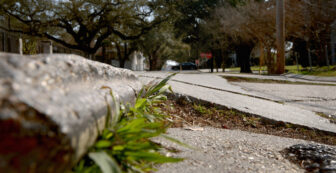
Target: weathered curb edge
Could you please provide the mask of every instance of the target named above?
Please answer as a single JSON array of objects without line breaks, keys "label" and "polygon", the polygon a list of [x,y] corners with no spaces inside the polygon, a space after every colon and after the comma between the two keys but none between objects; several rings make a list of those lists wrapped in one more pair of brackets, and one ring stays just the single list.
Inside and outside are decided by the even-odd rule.
[{"label": "weathered curb edge", "polygon": [[107,104],[111,105],[112,114],[116,114],[115,103],[109,93],[109,89],[102,89],[103,86],[112,90],[117,102],[134,104],[136,93],[141,89],[142,85],[132,71],[112,67],[112,66],[88,60],[76,55],[63,55],[59,54],[28,56],[0,53],[0,168],[0,172],[63,172],[71,167],[87,150],[95,141],[99,131],[103,129],[107,113]]}]

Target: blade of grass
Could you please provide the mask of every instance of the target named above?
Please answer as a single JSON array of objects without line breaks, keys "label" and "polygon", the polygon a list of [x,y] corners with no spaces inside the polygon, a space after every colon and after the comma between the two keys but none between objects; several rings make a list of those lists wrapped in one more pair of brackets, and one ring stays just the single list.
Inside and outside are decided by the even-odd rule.
[{"label": "blade of grass", "polygon": [[93,152],[89,153],[89,157],[98,165],[103,173],[122,173],[122,172],[119,167],[115,160],[109,156],[109,155],[102,151],[100,152]]},{"label": "blade of grass", "polygon": [[146,97],[148,97],[159,91],[159,90],[167,84],[168,80],[177,74],[178,73],[174,73],[170,75],[165,78],[158,84],[153,88],[148,91],[145,96]]}]

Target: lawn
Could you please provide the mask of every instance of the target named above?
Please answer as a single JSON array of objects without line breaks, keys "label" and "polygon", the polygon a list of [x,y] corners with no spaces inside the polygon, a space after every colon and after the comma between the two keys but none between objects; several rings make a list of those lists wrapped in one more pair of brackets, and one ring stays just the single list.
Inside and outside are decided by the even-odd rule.
[{"label": "lawn", "polygon": [[[296,65],[289,65],[291,66],[286,66],[285,68],[288,73],[300,74],[305,75],[321,76],[330,77],[336,77],[336,65],[331,66],[330,65],[329,70],[327,66],[320,67],[314,66],[316,67],[312,67],[312,71],[309,70],[309,68],[303,68],[300,64],[299,68],[299,72]],[[232,72],[239,72],[241,68],[237,67],[233,67],[235,68],[228,68],[226,69]],[[251,69],[253,71],[259,71],[260,67],[258,66],[252,66]],[[262,66],[261,69],[261,71],[267,71],[267,67],[266,66]]]},{"label": "lawn", "polygon": [[[293,66],[288,66],[291,68],[288,68],[288,72],[296,74],[309,75],[317,76],[334,77],[336,76],[336,65],[332,66],[331,67],[330,65],[329,70],[327,66],[319,67],[312,67],[312,68],[311,72],[309,68],[305,68],[305,69],[301,67],[299,72],[297,69],[292,67]],[[287,70],[287,65],[286,68]]]}]

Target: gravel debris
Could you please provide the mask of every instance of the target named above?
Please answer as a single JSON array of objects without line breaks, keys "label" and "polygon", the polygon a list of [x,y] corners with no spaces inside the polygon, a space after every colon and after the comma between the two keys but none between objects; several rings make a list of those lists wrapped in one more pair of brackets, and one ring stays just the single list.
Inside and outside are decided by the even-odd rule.
[{"label": "gravel debris", "polygon": [[236,130],[230,130],[208,127],[202,127],[204,131],[198,131],[186,130],[182,128],[172,128],[168,130],[168,135],[177,139],[191,146],[196,149],[186,148],[161,138],[155,139],[166,146],[175,148],[181,152],[175,153],[167,153],[167,155],[185,158],[183,162],[161,165],[157,168],[159,173],[186,173],[190,172],[195,173],[242,172],[304,172],[306,171],[297,165],[284,158],[280,152],[286,148],[296,144],[312,144],[312,142],[296,139],[286,138],[269,135],[257,134]]},{"label": "gravel debris", "polygon": [[336,173],[336,149],[335,147],[317,144],[298,144],[292,146],[285,150],[285,153],[288,158],[295,163],[296,163],[307,170],[307,171],[317,173],[319,172],[324,173]]}]

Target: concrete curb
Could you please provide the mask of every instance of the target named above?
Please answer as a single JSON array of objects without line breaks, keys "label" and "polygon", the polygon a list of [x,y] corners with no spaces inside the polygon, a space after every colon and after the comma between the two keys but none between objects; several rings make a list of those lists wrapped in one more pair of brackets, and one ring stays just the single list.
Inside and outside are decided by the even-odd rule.
[{"label": "concrete curb", "polygon": [[[97,62],[91,61],[75,55],[62,55],[58,54],[50,55],[22,56],[14,54],[0,54],[0,139],[0,172],[63,172],[71,167],[87,150],[95,141],[99,131],[103,131],[107,113],[107,104],[111,105],[113,115],[116,114],[115,104],[134,104],[136,93],[141,89],[142,85],[131,71],[117,68]],[[109,93],[109,89],[102,89],[102,87],[111,88],[116,99],[115,103]]]}]

